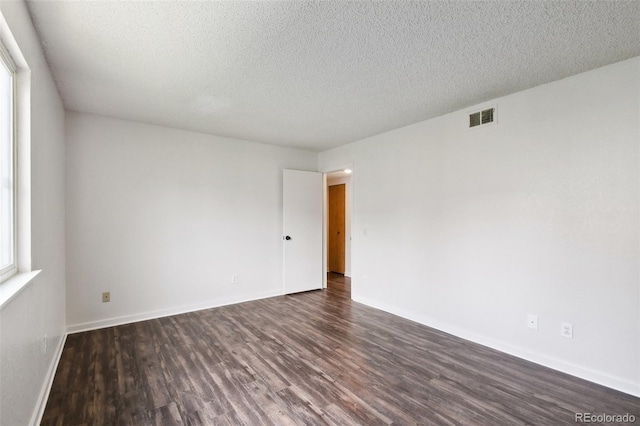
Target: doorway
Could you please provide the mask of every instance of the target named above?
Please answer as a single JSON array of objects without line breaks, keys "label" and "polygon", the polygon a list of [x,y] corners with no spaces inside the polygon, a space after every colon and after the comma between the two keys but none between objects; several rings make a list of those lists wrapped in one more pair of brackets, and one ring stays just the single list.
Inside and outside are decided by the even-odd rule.
[{"label": "doorway", "polygon": [[350,281],[351,271],[351,221],[352,199],[352,175],[350,171],[341,170],[326,173],[325,200],[325,271],[328,275],[327,288],[330,282],[343,281]]},{"label": "doorway", "polygon": [[345,238],[346,230],[346,183],[328,186],[328,228],[327,237],[328,241],[327,266],[328,271],[344,275],[345,273],[345,262],[346,242]]}]

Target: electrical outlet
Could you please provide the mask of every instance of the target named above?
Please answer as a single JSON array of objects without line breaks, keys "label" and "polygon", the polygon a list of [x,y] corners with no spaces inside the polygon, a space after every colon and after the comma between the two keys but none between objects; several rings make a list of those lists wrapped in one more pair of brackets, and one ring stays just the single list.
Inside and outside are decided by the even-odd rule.
[{"label": "electrical outlet", "polygon": [[368,279],[367,276],[363,276],[362,279],[363,284],[367,284]]},{"label": "electrical outlet", "polygon": [[46,335],[43,336],[43,341],[42,350],[44,354],[46,354],[48,350],[48,336]]},{"label": "electrical outlet", "polygon": [[110,302],[110,292],[103,292],[102,295],[102,302],[105,303]]},{"label": "electrical outlet", "polygon": [[573,331],[572,324],[570,323],[562,322],[561,325],[561,334],[562,336],[567,338],[572,339],[573,335]]},{"label": "electrical outlet", "polygon": [[238,281],[238,276],[236,275],[232,275],[231,280],[232,283],[237,283]]},{"label": "electrical outlet", "polygon": [[527,327],[536,330],[538,330],[538,316],[533,314],[528,314],[527,317]]}]

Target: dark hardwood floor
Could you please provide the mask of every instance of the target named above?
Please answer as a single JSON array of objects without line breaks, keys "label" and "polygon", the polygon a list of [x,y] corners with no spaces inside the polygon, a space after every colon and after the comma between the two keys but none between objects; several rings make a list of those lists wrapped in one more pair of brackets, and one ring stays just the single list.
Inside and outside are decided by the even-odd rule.
[{"label": "dark hardwood floor", "polygon": [[330,272],[327,275],[327,293],[334,296],[344,298],[351,299],[351,279],[341,274]]},{"label": "dark hardwood floor", "polygon": [[250,425],[335,424],[506,425],[519,424],[550,425],[574,424],[574,413],[632,414],[640,420],[640,399],[545,368],[351,301],[349,279],[332,273],[327,290],[278,297],[77,334],[68,336],[42,422],[46,425]]}]

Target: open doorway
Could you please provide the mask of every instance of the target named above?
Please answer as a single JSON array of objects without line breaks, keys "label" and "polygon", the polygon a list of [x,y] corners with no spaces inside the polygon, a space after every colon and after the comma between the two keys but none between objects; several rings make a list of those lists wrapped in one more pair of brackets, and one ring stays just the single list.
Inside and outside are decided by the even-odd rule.
[{"label": "open doorway", "polygon": [[325,204],[325,264],[327,275],[327,289],[337,291],[342,295],[350,297],[351,255],[351,212],[352,206],[351,187],[352,175],[350,170],[341,170],[336,172],[326,173]]},{"label": "open doorway", "polygon": [[328,200],[327,233],[327,271],[345,275],[346,239],[346,183],[340,183],[338,184],[328,185]]}]

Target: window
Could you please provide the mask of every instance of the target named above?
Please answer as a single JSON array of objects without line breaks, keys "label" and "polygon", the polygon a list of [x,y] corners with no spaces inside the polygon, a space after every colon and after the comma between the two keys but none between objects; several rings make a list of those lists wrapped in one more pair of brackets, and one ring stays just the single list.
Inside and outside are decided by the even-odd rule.
[{"label": "window", "polygon": [[31,240],[31,71],[0,10],[0,309],[4,306],[26,287],[41,271],[32,269]]},{"label": "window", "polygon": [[15,122],[15,94],[15,66],[0,44],[0,178],[1,182],[0,189],[0,237],[1,241],[0,252],[0,276],[2,281],[17,273],[16,226],[16,176],[15,167],[16,163]]}]

